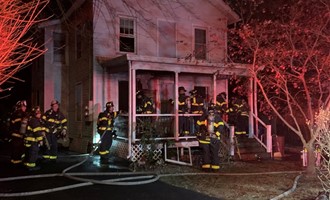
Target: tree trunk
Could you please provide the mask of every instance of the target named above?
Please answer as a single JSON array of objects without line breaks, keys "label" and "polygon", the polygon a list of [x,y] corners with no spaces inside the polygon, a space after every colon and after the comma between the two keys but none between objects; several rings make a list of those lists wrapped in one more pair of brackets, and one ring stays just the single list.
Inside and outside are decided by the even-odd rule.
[{"label": "tree trunk", "polygon": [[315,175],[316,173],[315,157],[314,152],[314,148],[312,143],[308,143],[306,147],[307,149],[307,170],[306,168],[307,175]]}]

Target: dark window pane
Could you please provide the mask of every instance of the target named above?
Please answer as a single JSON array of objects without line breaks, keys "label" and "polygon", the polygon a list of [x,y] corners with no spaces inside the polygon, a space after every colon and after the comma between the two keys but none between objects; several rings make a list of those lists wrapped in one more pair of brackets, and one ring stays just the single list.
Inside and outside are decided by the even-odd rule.
[{"label": "dark window pane", "polygon": [[134,52],[134,38],[122,37],[120,37],[120,51],[125,52]]},{"label": "dark window pane", "polygon": [[206,30],[199,29],[195,29],[195,58],[198,59],[206,59]]},{"label": "dark window pane", "polygon": [[65,61],[64,57],[65,55],[65,34],[61,33],[58,33],[54,32],[53,35],[53,61],[55,62],[59,62],[64,63]]},{"label": "dark window pane", "polygon": [[134,20],[121,18],[120,21],[120,36],[119,41],[120,39],[119,50],[122,52],[135,52],[135,37],[134,32],[135,34],[134,27]]}]

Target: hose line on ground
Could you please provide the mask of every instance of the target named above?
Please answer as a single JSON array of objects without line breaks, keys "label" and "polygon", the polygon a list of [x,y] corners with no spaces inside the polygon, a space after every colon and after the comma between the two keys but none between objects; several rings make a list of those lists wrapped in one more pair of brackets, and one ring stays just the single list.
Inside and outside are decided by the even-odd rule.
[{"label": "hose line on ground", "polygon": [[[293,173],[303,173],[303,171],[278,171],[276,172],[266,172],[244,173],[202,173],[204,172],[196,173],[184,173],[162,174],[149,174],[146,172],[96,172],[94,173],[90,172],[84,173],[80,172],[74,173],[66,173],[66,177],[70,177],[74,180],[83,181],[83,183],[74,184],[66,186],[34,191],[14,193],[0,193],[0,197],[17,197],[37,195],[42,194],[72,189],[85,186],[89,186],[95,184],[118,185],[127,185],[138,185],[150,183],[154,182],[163,177],[186,176],[206,175],[211,176],[244,176],[261,175]],[[37,178],[58,177],[63,177],[65,174],[45,174],[43,175],[36,175],[16,177],[4,178],[0,178],[0,182],[9,181]],[[132,177],[130,177],[102,180],[102,181],[90,179],[85,179],[76,176],[102,176],[108,175],[109,176],[128,175]],[[295,185],[291,191],[295,190],[297,179],[296,177]],[[143,179],[140,181],[129,181],[132,180],[136,180],[138,179]],[[285,195],[289,195],[287,191]],[[140,174],[142,176],[136,176]],[[280,196],[284,196],[284,194]]]},{"label": "hose line on ground", "polygon": [[302,175],[301,173],[300,175],[299,175],[294,179],[294,183],[292,187],[292,188],[281,194],[269,200],[278,200],[282,198],[287,196],[295,190],[299,179]]},{"label": "hose line on ground", "polygon": [[[0,197],[19,197],[37,195],[71,189],[95,184],[116,185],[125,186],[146,184],[154,182],[158,180],[162,177],[179,176],[194,176],[198,175],[223,176],[227,176],[266,175],[272,174],[295,173],[303,173],[303,171],[289,171],[267,172],[243,173],[206,173],[202,172],[192,173],[184,173],[162,174],[157,174],[145,172],[93,172],[95,173],[87,172],[83,172],[69,173],[68,171],[82,164],[88,160],[88,158],[92,156],[97,149],[104,134],[103,133],[96,146],[89,154],[84,154],[81,156],[87,156],[82,161],[69,167],[65,169],[59,174],[51,174],[35,175],[14,177],[0,178],[0,182],[9,181],[14,181],[19,180],[36,178],[59,177],[65,177],[77,181],[83,182],[84,183],[73,184],[66,186],[34,191],[13,193],[0,193]],[[82,178],[78,176],[98,176],[100,175],[104,176],[106,175],[110,176],[119,175],[129,175],[129,177],[108,179],[104,180],[99,180]],[[295,189],[298,178],[296,178],[295,183],[292,189],[270,200],[277,200],[289,194]],[[297,176],[300,177],[301,175]]]}]

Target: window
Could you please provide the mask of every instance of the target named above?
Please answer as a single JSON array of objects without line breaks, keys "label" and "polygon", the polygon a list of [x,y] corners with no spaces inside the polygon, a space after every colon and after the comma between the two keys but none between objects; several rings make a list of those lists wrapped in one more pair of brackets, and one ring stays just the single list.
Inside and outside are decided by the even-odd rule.
[{"label": "window", "polygon": [[82,121],[82,83],[77,83],[75,87],[75,107],[76,121]]},{"label": "window", "polygon": [[82,54],[82,33],[81,35],[82,26],[80,25],[78,25],[76,31],[76,39],[75,43],[76,41],[75,47],[76,45],[76,57],[77,59],[81,58]]},{"label": "window", "polygon": [[119,47],[119,51],[122,52],[135,52],[135,29],[134,20],[132,19],[124,18],[120,18],[120,30]]},{"label": "window", "polygon": [[194,54],[196,59],[206,59],[206,30],[202,29],[197,29],[196,27],[195,32],[195,45]]},{"label": "window", "polygon": [[65,34],[56,32],[53,32],[53,62],[56,62],[65,63]]},{"label": "window", "polygon": [[160,21],[158,23],[158,52],[160,57],[168,57],[175,58],[176,56],[176,24],[172,22]]}]

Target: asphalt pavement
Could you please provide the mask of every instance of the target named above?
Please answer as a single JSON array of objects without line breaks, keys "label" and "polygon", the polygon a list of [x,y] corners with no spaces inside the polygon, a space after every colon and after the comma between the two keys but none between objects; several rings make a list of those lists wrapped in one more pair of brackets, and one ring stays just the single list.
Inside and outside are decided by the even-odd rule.
[{"label": "asphalt pavement", "polygon": [[101,200],[105,199],[118,200],[194,200],[213,200],[217,199],[189,190],[172,186],[159,180],[155,174],[146,173],[134,173],[129,170],[129,162],[123,159],[112,157],[109,165],[99,165],[99,155],[90,156],[86,154],[83,155],[64,150],[60,150],[57,162],[46,162],[40,159],[37,164],[40,166],[40,170],[34,171],[27,171],[23,166],[15,167],[10,163],[8,143],[0,142],[0,199],[15,199],[34,200],[45,199],[49,200],[96,199]]}]

